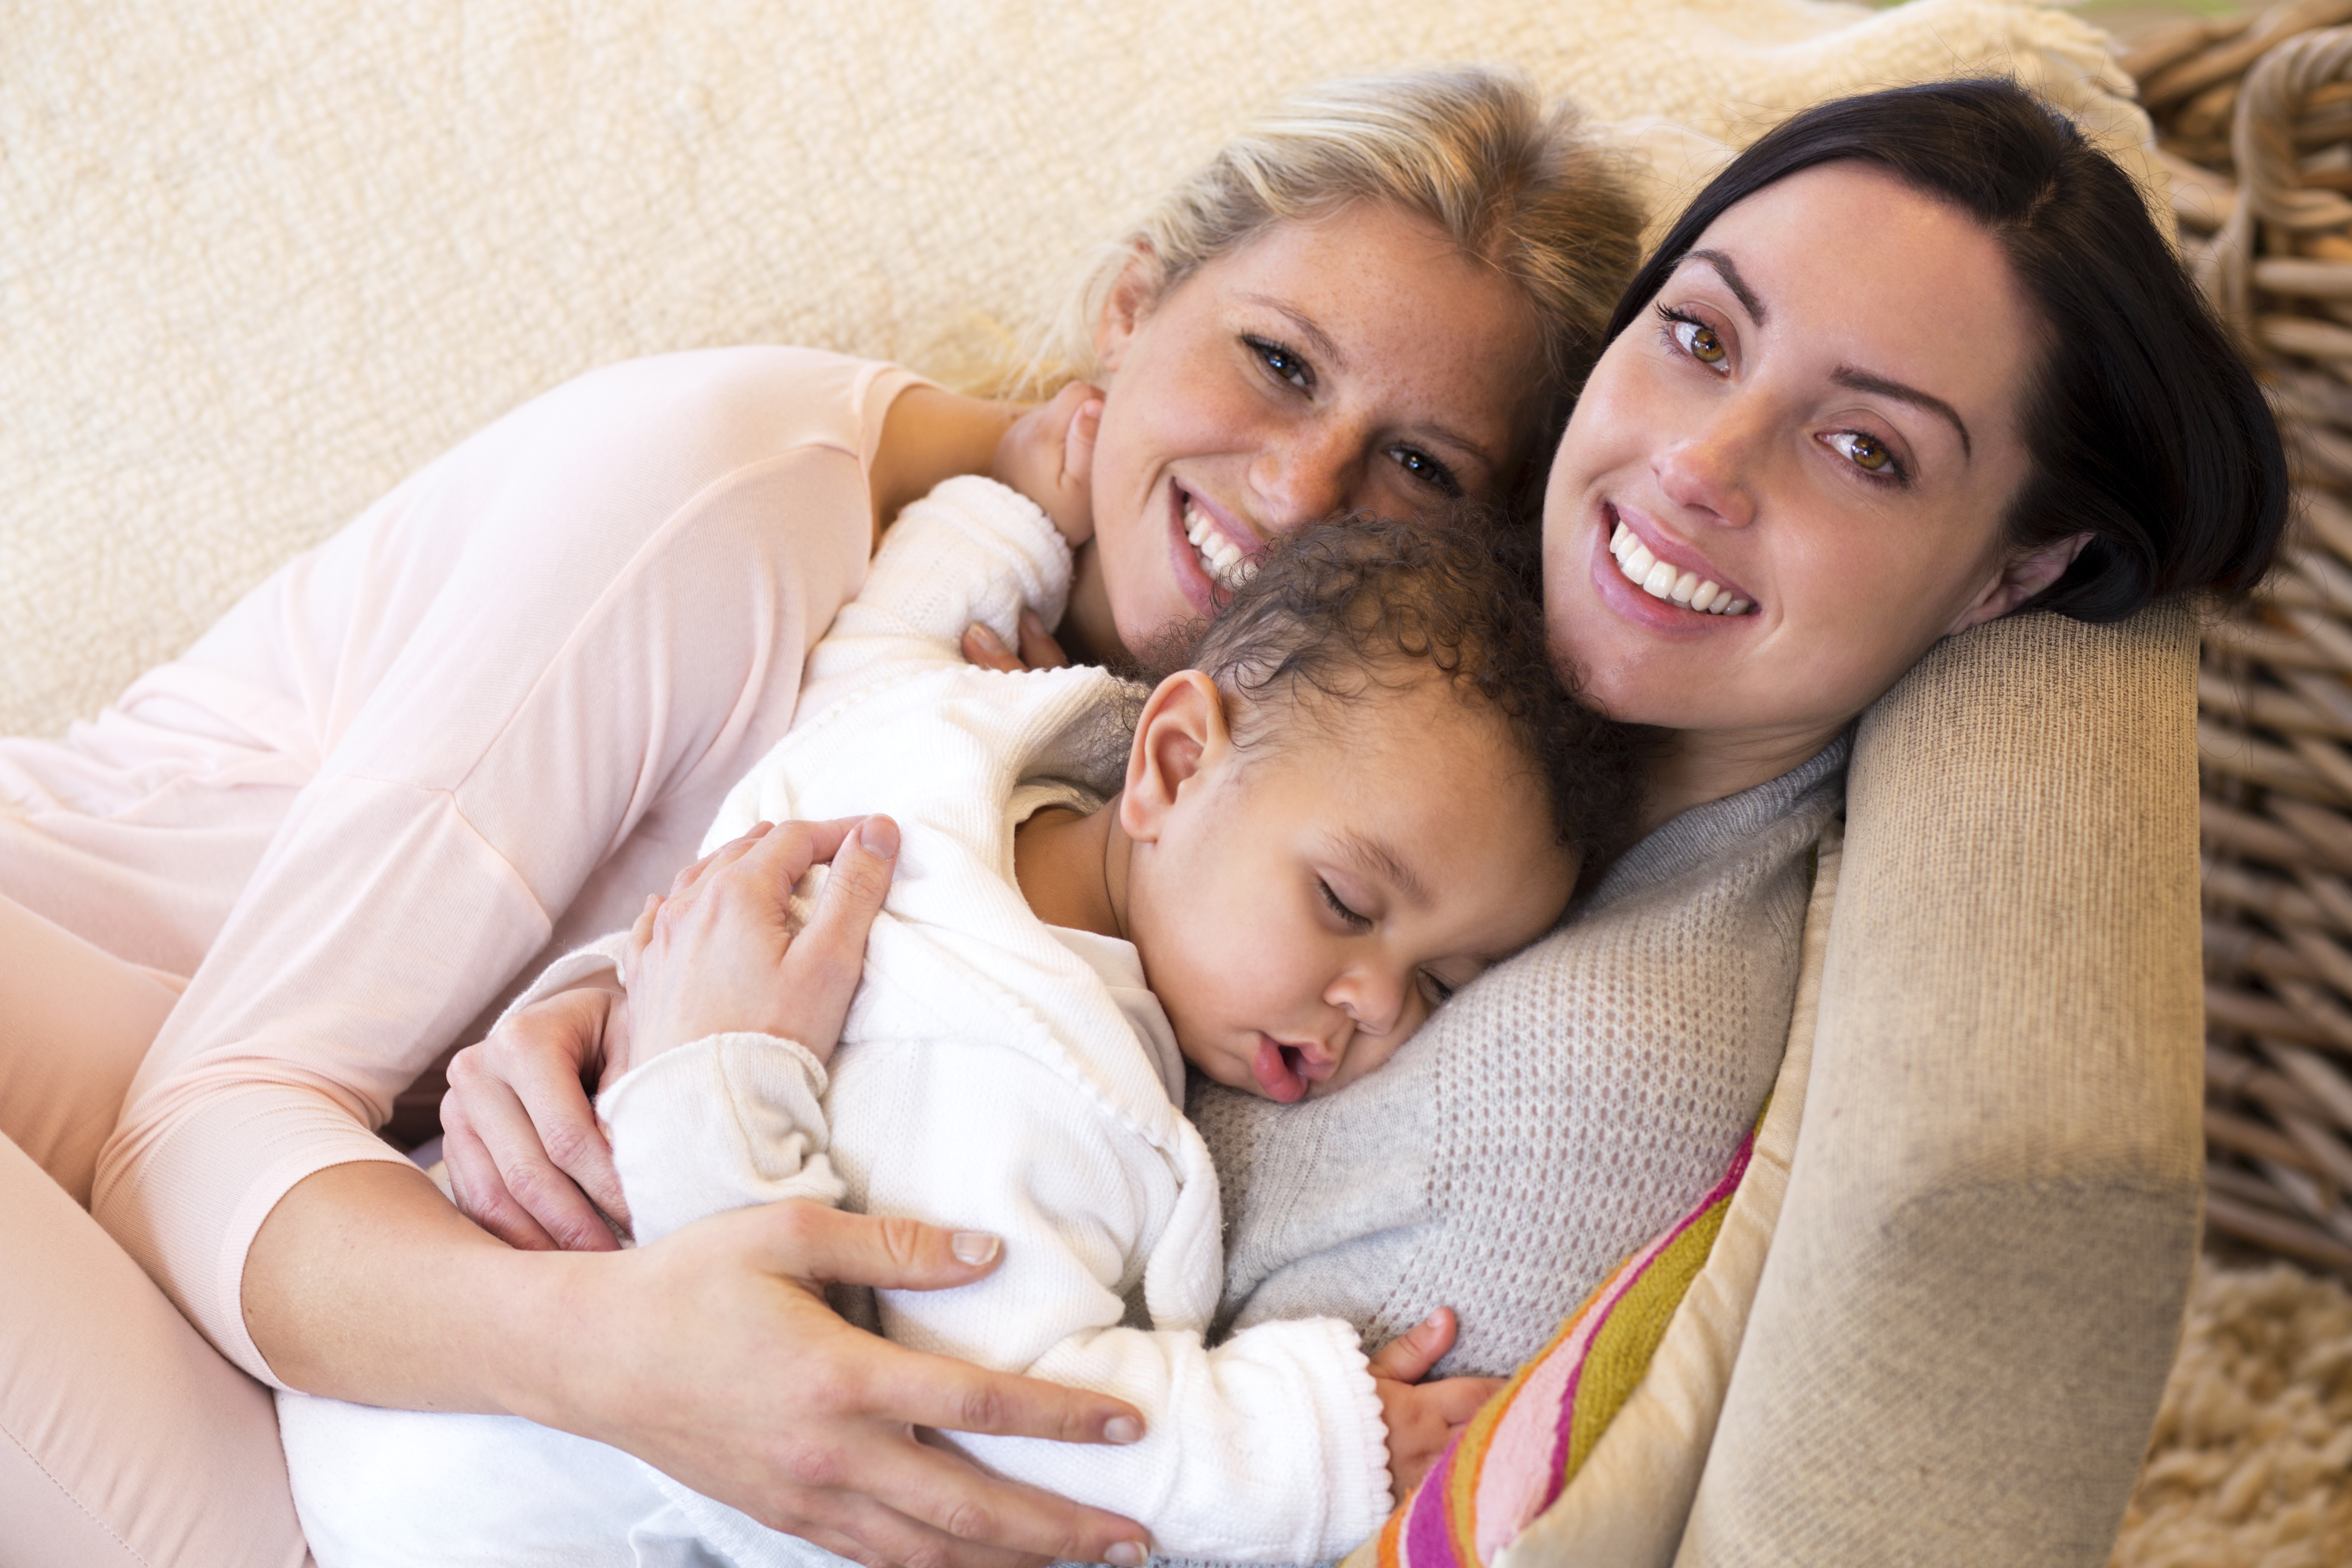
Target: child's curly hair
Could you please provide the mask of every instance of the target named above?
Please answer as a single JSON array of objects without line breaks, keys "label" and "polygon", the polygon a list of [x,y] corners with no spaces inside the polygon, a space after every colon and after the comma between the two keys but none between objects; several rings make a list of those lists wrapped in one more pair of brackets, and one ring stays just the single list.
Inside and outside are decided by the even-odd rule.
[{"label": "child's curly hair", "polygon": [[1464,701],[1490,708],[1544,782],[1558,842],[1579,856],[1579,887],[1589,887],[1632,837],[1641,806],[1649,731],[1612,722],[1580,706],[1547,658],[1537,552],[1480,509],[1465,506],[1438,524],[1348,519],[1316,525],[1277,541],[1219,615],[1152,661],[1158,677],[1187,668],[1207,673],[1234,701],[1231,729],[1237,746],[1255,742],[1307,691],[1343,706],[1438,672]]}]

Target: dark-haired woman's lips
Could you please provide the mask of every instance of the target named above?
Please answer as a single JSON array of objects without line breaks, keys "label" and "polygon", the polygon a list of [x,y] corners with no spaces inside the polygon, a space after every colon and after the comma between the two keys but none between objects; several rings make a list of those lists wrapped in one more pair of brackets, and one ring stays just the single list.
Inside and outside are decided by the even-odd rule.
[{"label": "dark-haired woman's lips", "polygon": [[1603,503],[1604,522],[1612,526],[1609,550],[1622,578],[1650,596],[1705,614],[1733,616],[1748,614],[1754,607],[1753,601],[1736,587],[1721,584],[1696,569],[1684,569],[1655,555],[1648,544],[1621,518],[1613,505]]}]

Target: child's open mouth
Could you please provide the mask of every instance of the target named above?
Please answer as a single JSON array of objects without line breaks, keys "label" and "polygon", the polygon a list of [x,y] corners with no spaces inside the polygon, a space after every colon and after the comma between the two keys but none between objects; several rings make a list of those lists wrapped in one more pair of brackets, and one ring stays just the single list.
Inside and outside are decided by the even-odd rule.
[{"label": "child's open mouth", "polygon": [[1293,1103],[1306,1096],[1308,1085],[1301,1068],[1304,1060],[1303,1054],[1297,1047],[1284,1046],[1261,1033],[1253,1066],[1256,1081],[1268,1098],[1282,1103]]}]

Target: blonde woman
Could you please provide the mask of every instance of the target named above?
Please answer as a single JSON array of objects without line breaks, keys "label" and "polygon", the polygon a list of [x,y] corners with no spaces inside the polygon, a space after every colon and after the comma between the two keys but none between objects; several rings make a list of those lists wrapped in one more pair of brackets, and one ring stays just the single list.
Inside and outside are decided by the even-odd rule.
[{"label": "blonde woman", "polygon": [[[905,1352],[851,1331],[824,1309],[818,1283],[952,1287],[993,1266],[993,1240],[835,1215],[750,1210],[637,1252],[528,1251],[601,1236],[587,1203],[460,1152],[458,1172],[509,1246],[463,1218],[371,1131],[400,1089],[546,957],[620,923],[686,864],[725,790],[791,723],[803,663],[899,508],[950,474],[984,470],[1018,409],[950,395],[901,369],[806,351],[752,347],[676,355],[596,371],[526,405],[436,461],[251,594],[205,637],[65,742],[0,741],[0,1242],[11,1366],[0,1387],[0,1555],[50,1563],[299,1561],[264,1382],[407,1408],[509,1411],[613,1443],[763,1520],[864,1560],[996,1564],[1027,1552],[1139,1563],[1132,1524],[994,1480],[911,1437],[914,1425],[1116,1443],[1137,1435],[1130,1407]],[[1296,100],[1167,197],[1097,270],[1084,307],[1086,369],[1107,374],[1093,461],[1095,535],[1059,637],[1081,657],[1107,658],[1210,606],[1216,583],[1270,537],[1343,508],[1415,516],[1456,497],[1506,500],[1536,478],[1633,258],[1638,216],[1572,124],[1510,77],[1466,70],[1339,86]],[[804,835],[799,853],[835,860],[834,900],[784,960],[787,989],[846,993],[895,844],[832,829]],[[504,1134],[489,1110],[476,1152]]]}]

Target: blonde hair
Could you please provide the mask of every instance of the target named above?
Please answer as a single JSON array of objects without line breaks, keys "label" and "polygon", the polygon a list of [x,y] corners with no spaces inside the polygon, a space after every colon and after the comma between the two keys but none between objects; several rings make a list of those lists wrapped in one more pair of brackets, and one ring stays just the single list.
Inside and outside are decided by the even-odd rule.
[{"label": "blonde hair", "polygon": [[1313,221],[1360,202],[1383,203],[1437,225],[1470,257],[1496,269],[1528,298],[1539,324],[1544,384],[1529,391],[1561,416],[1601,349],[1612,310],[1638,261],[1643,215],[1612,156],[1583,137],[1577,110],[1564,102],[1549,108],[1532,85],[1518,74],[1480,66],[1337,80],[1298,91],[1242,130],[1206,164],[1162,195],[1122,238],[1089,257],[1082,287],[1066,292],[1060,311],[1045,315],[1016,351],[999,388],[1008,395],[1043,395],[1070,379],[1097,374],[1093,331],[1123,270],[1139,257],[1154,268],[1155,297],[1282,221]]}]

